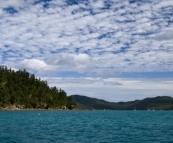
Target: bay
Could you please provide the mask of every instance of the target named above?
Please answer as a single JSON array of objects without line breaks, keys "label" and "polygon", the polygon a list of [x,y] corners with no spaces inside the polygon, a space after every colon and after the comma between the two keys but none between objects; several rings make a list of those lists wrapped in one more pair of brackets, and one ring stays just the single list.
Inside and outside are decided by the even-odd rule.
[{"label": "bay", "polygon": [[150,143],[148,142],[160,143],[162,142],[169,143],[173,142],[173,111],[118,111],[112,110],[100,111],[94,110],[96,111],[0,111],[0,142],[3,143],[54,143],[103,143],[126,142],[131,142],[136,143],[143,142]]}]

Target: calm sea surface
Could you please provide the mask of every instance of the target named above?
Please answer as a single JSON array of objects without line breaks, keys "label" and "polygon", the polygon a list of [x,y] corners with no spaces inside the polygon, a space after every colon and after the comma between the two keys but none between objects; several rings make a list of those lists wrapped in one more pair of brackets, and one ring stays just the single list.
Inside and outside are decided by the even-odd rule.
[{"label": "calm sea surface", "polygon": [[152,142],[157,143],[162,142],[169,143],[173,143],[173,111],[0,111],[0,143],[60,143],[104,143],[125,142],[129,142],[136,143],[145,142],[149,143]]}]

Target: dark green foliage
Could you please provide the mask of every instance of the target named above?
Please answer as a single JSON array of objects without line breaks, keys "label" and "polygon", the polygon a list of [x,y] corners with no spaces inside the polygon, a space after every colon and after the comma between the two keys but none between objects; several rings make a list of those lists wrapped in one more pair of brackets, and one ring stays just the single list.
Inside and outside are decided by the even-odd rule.
[{"label": "dark green foliage", "polygon": [[168,110],[173,109],[173,99],[172,97],[164,96],[157,96],[159,97],[151,98],[146,98],[143,100],[137,102],[136,105],[138,108],[139,109],[147,109],[154,110],[152,109],[159,110]]},{"label": "dark green foliage", "polygon": [[119,103],[110,102],[94,98],[92,98],[84,96],[76,95],[71,95],[72,99],[77,102],[80,107],[84,109],[104,109],[121,110],[133,110],[135,106],[136,110],[156,110],[173,110],[173,98],[171,97],[166,96],[151,98],[147,98],[142,100],[138,100],[126,102],[117,102]]},{"label": "dark green foliage", "polygon": [[74,101],[78,103],[79,107],[83,109],[101,109],[99,110],[104,109],[116,109],[115,104],[116,103],[110,102],[109,102],[102,100],[94,98],[87,97],[85,96],[77,95],[73,95],[71,96]]},{"label": "dark green foliage", "polygon": [[23,107],[21,108],[33,108],[40,109],[57,108],[61,108],[62,106],[66,106],[67,108],[71,105],[75,105],[76,107],[76,104],[72,99],[71,97],[67,97],[66,92],[63,90],[59,89],[59,90],[55,87],[50,88],[47,84],[47,81],[41,80],[42,79],[37,79],[34,74],[29,74],[25,69],[22,71],[20,70],[16,72],[13,70],[3,66],[0,66],[0,108],[5,107],[11,105],[18,105]]}]

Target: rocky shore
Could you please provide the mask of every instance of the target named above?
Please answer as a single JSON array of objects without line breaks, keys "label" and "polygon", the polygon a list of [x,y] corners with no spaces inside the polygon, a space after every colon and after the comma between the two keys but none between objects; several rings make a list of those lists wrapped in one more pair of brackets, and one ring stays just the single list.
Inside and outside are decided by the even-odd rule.
[{"label": "rocky shore", "polygon": [[49,111],[56,110],[79,110],[73,105],[72,105],[68,108],[65,106],[60,107],[62,108],[50,108],[46,109],[38,108],[25,108],[24,105],[9,105],[11,106],[4,107],[0,107],[0,111],[13,111],[28,110],[40,110],[47,111],[51,110]]}]

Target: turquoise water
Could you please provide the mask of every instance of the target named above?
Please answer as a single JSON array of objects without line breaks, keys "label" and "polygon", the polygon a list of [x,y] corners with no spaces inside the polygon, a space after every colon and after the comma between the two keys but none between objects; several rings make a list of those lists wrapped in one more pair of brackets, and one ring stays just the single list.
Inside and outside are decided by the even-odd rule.
[{"label": "turquoise water", "polygon": [[168,143],[173,143],[173,111],[108,111],[0,111],[0,143],[60,143],[105,143],[124,142],[128,142],[137,143],[144,142],[151,143],[149,142],[159,143],[163,142]]}]

